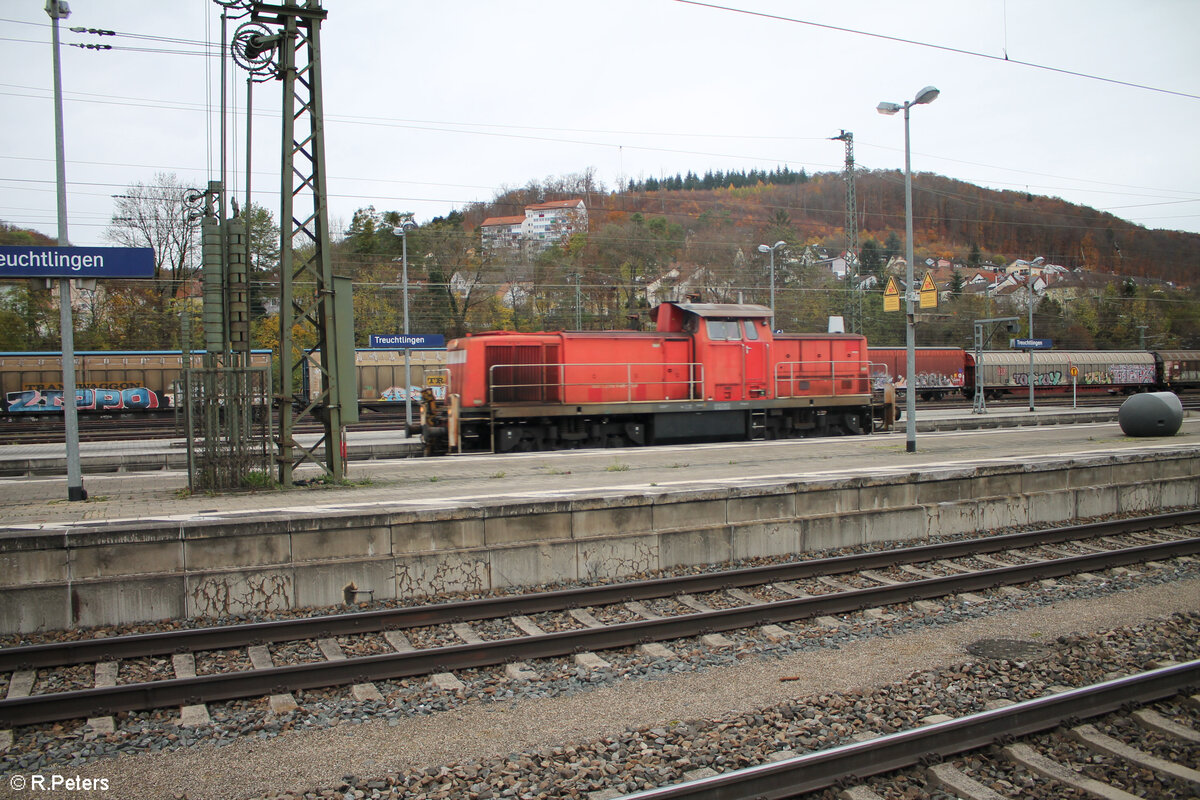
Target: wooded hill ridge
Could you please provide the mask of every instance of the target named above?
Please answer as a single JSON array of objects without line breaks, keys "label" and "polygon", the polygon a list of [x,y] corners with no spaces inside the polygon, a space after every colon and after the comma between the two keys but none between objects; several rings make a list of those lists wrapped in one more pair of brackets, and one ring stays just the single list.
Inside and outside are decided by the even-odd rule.
[{"label": "wooded hill ridge", "polygon": [[[1071,269],[1163,280],[1187,287],[1200,282],[1200,234],[1142,227],[1105,212],[1056,198],[1016,191],[990,189],[932,173],[913,174],[913,205],[915,258],[918,264],[931,257],[967,265],[972,260],[1000,265],[1041,256],[1048,262]],[[808,174],[785,169],[680,175],[629,182],[621,191],[607,191],[587,172],[503,191],[493,201],[469,205],[463,211],[464,227],[471,231],[487,217],[520,215],[528,204],[579,197],[586,201],[591,229],[636,214],[659,216],[682,227],[689,237],[714,241],[772,242],[783,238],[794,244],[818,244],[840,253],[845,247],[846,186],[842,172]],[[903,172],[896,170],[856,171],[857,222],[860,248],[869,240],[881,245],[890,237],[903,243],[905,209]]]}]

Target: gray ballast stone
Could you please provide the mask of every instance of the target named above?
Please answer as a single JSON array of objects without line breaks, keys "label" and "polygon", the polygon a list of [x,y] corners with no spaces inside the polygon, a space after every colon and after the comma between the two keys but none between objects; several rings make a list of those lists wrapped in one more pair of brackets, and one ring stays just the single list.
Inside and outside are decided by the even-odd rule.
[{"label": "gray ballast stone", "polygon": [[841,800],[885,800],[881,796],[865,786],[857,786],[842,791],[836,796]]}]

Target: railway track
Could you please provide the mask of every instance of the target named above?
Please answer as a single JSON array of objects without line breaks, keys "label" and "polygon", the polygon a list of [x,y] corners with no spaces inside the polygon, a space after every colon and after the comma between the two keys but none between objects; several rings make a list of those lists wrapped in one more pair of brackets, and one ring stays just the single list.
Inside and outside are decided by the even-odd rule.
[{"label": "railway track", "polygon": [[[182,423],[169,414],[154,417],[80,417],[79,438],[80,442],[105,442],[147,439],[184,438]],[[61,442],[65,434],[62,420],[41,417],[37,419],[0,418],[0,437],[7,444],[32,444]],[[405,423],[404,414],[372,414],[368,420],[347,426],[349,430],[364,431],[402,430]],[[303,424],[296,428],[296,433],[319,433],[322,429],[316,424]]]},{"label": "railway track", "polygon": [[[1016,768],[1084,795],[1119,800],[1132,800],[1135,796],[1118,785],[1147,781],[1137,771],[1149,771],[1179,797],[1192,797],[1200,788],[1200,772],[1191,765],[1127,744],[1116,729],[1139,726],[1155,735],[1176,738],[1180,749],[1194,749],[1200,742],[1200,731],[1171,721],[1170,716],[1152,708],[1129,712],[1134,707],[1168,700],[1200,707],[1200,696],[1188,696],[1200,682],[1200,661],[1191,661],[1003,706],[956,719],[931,719],[920,727],[741,770],[707,776],[684,783],[625,796],[625,800],[749,800],[802,797],[848,785],[837,797],[847,800],[883,800],[879,792],[894,789],[897,797],[916,784],[974,800],[1004,800],[986,784],[991,781],[969,766],[994,757],[989,751],[972,760],[963,756],[1000,745],[998,757]],[[1066,725],[1065,736],[1052,737],[1043,734]],[[893,773],[923,765],[917,775]],[[882,775],[870,786],[864,779]],[[1112,719],[1092,721],[1118,711]]]},{"label": "railway track", "polygon": [[[768,636],[788,635],[778,625],[906,603],[917,604],[950,595],[971,599],[970,593],[1173,558],[1200,553],[1199,511],[1179,513],[784,564],[539,593],[346,614],[4,648],[0,650],[0,676],[7,675],[8,697],[0,702],[0,728],[69,719],[107,717],[115,712],[183,707],[203,721],[203,703],[271,695],[273,703],[286,708],[293,690],[352,685],[356,696],[379,696],[372,682],[430,675],[453,687],[453,671],[505,664],[510,677],[537,678],[528,661],[571,655],[583,666],[603,661],[597,651],[756,628]],[[239,653],[240,669],[210,658],[212,652]],[[290,660],[300,662],[275,666],[270,646]],[[37,692],[39,685],[63,690]]]}]

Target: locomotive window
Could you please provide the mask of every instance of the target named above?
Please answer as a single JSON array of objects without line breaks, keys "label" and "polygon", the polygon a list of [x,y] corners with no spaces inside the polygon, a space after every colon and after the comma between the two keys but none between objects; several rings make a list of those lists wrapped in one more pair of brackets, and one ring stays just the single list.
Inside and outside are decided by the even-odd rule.
[{"label": "locomotive window", "polygon": [[741,339],[739,326],[737,320],[728,320],[706,319],[706,326],[709,339],[713,341],[736,341]]},{"label": "locomotive window", "polygon": [[756,322],[753,320],[745,320],[743,323],[745,334],[745,339],[749,341],[756,341],[759,337],[757,331]]}]

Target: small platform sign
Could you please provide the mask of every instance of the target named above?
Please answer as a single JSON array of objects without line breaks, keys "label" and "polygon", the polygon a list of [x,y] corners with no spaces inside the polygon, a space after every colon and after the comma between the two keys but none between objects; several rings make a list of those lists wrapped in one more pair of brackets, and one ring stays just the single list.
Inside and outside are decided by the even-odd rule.
[{"label": "small platform sign", "polygon": [[422,349],[445,348],[445,335],[409,334],[397,334],[387,335],[371,334],[369,338],[369,347],[376,349]]},{"label": "small platform sign", "polygon": [[62,278],[85,279],[136,278],[153,278],[155,273],[154,248],[104,247],[73,247],[15,246],[0,246],[0,277],[23,278]]},{"label": "small platform sign", "polygon": [[899,311],[900,307],[898,287],[894,276],[890,276],[884,292],[884,312]]},{"label": "small platform sign", "polygon": [[1052,339],[1047,339],[1015,338],[1010,340],[1010,347],[1014,349],[1030,350],[1035,349],[1052,349]]},{"label": "small platform sign", "polygon": [[919,308],[936,308],[938,305],[938,294],[937,287],[930,272],[926,272],[920,291],[919,302]]}]

